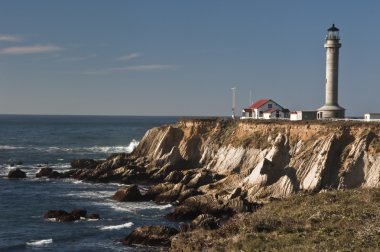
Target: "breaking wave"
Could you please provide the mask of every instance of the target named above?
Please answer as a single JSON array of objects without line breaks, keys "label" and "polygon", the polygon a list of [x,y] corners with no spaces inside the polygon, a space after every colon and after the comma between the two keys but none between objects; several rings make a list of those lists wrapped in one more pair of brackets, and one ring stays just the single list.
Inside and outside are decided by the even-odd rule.
[{"label": "breaking wave", "polygon": [[53,239],[51,238],[50,239],[46,239],[40,240],[32,241],[25,243],[29,246],[42,246],[53,243]]},{"label": "breaking wave", "polygon": [[25,147],[14,146],[6,145],[0,145],[0,150],[11,150],[20,149],[24,149]]},{"label": "breaking wave", "polygon": [[102,146],[80,147],[62,147],[52,146],[46,147],[24,146],[16,146],[4,145],[0,145],[0,150],[9,150],[24,149],[28,149],[32,151],[52,153],[58,153],[62,152],[71,153],[80,153],[84,152],[95,153],[109,153],[107,154],[125,152],[130,153],[136,148],[139,143],[140,142],[134,139],[126,146]]},{"label": "breaking wave", "polygon": [[117,230],[125,228],[128,228],[134,225],[134,223],[132,222],[128,222],[123,224],[117,225],[105,226],[98,228],[101,230]]}]

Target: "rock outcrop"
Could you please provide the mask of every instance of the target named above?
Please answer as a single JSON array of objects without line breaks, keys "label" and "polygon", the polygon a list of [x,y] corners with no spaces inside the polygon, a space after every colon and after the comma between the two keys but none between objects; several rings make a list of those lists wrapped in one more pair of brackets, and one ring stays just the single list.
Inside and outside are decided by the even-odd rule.
[{"label": "rock outcrop", "polygon": [[176,229],[171,227],[155,226],[143,226],[135,229],[126,237],[121,241],[125,245],[135,245],[135,244],[155,246],[170,246],[171,241],[170,238],[178,233]]},{"label": "rock outcrop", "polygon": [[66,212],[65,210],[49,210],[43,215],[44,219],[54,220],[58,222],[71,222],[79,220],[82,218],[94,219],[98,219],[100,218],[99,214],[94,213],[88,216],[87,215],[87,210],[83,209],[74,209],[70,212]]},{"label": "rock outcrop", "polygon": [[139,190],[137,185],[130,185],[132,186],[125,187],[118,190],[112,197],[112,199],[113,199],[120,202],[124,202],[128,201],[131,202],[138,201],[142,201],[143,199],[143,198]]},{"label": "rock outcrop", "polygon": [[8,178],[13,179],[22,178],[26,178],[26,173],[20,169],[18,168],[10,170],[8,174]]},{"label": "rock outcrop", "polygon": [[298,192],[317,192],[328,189],[380,187],[380,124],[359,122],[309,121],[298,122],[282,121],[272,121],[201,119],[184,119],[173,125],[167,125],[151,129],[147,132],[132,154],[116,154],[101,162],[83,161],[72,164],[78,168],[72,173],[73,178],[99,182],[116,182],[130,184],[147,184],[151,187],[141,196],[146,200],[153,200],[159,203],[172,203],[176,206],[174,211],[167,216],[169,219],[190,221],[185,224],[192,227],[198,226],[211,229],[219,225],[218,220],[238,213],[254,211],[265,202],[287,197]]}]

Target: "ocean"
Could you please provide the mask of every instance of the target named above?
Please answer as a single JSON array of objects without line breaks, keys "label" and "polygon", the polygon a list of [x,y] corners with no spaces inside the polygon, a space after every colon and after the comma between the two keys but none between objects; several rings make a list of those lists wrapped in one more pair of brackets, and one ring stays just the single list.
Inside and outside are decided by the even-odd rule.
[{"label": "ocean", "polygon": [[[172,210],[172,205],[157,205],[153,202],[131,203],[123,203],[114,201],[110,197],[123,185],[112,183],[107,184],[95,183],[88,183],[70,179],[52,179],[35,177],[36,172],[42,167],[48,166],[58,171],[64,171],[70,169],[70,160],[83,158],[104,159],[112,153],[129,152],[133,150],[148,129],[165,124],[177,122],[178,117],[112,116],[48,116],[26,115],[0,115],[0,251],[154,251],[156,248],[138,247],[126,247],[119,241],[137,226],[153,224],[175,226],[176,224],[165,220],[163,216]],[[48,210],[59,209],[70,211],[75,208],[84,208],[90,213],[98,213],[102,219],[94,221],[84,220],[68,223],[61,223],[45,220],[42,215]],[[11,169],[18,167],[27,173],[27,179],[7,179],[7,174]]]}]

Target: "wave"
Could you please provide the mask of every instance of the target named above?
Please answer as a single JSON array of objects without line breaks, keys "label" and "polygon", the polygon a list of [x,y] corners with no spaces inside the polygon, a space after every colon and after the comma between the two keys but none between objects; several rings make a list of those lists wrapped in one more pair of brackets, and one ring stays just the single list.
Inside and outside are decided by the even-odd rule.
[{"label": "wave", "polygon": [[128,228],[134,225],[134,223],[132,222],[128,222],[120,225],[107,226],[103,226],[98,229],[102,230],[120,230],[118,229]]},{"label": "wave", "polygon": [[[126,146],[102,146],[80,147],[66,147],[50,146],[46,147],[24,146],[18,146],[0,145],[0,150],[7,150],[24,149],[28,149],[34,151],[40,152],[57,153],[63,152],[66,153],[81,153],[85,152],[96,153],[107,153],[109,154],[114,153],[125,152],[130,153],[136,148],[139,143],[140,142],[134,139]],[[59,157],[58,161],[63,161],[63,159]]]},{"label": "wave", "polygon": [[42,246],[53,243],[53,239],[51,237],[50,239],[46,239],[33,241],[27,242],[25,243],[29,246]]},{"label": "wave", "polygon": [[173,207],[174,206],[170,204],[160,205],[155,204],[157,203],[151,202],[128,202],[128,204],[123,204],[122,202],[108,201],[106,202],[96,202],[95,204],[97,205],[109,207],[115,211],[120,212],[134,212],[140,210],[149,210],[147,209],[156,210],[164,210],[169,209]]},{"label": "wave", "polygon": [[11,150],[20,149],[24,149],[25,147],[14,146],[6,145],[0,145],[0,150]]},{"label": "wave", "polygon": [[139,143],[137,140],[133,139],[129,144],[128,146],[95,146],[87,148],[84,149],[89,150],[93,152],[110,153],[121,152],[125,152],[130,153],[136,148]]}]

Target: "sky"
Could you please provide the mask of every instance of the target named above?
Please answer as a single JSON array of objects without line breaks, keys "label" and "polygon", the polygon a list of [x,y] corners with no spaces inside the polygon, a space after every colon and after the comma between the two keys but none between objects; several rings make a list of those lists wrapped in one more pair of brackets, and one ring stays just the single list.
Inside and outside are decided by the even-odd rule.
[{"label": "sky", "polygon": [[194,0],[190,1],[172,0],[149,1],[145,0],[102,0],[68,0],[62,1],[40,0],[1,0],[0,5],[0,114],[115,115],[168,115],[191,116],[223,116],[231,114],[232,87],[236,87],[236,108],[238,113],[250,104],[250,91],[253,99],[270,98],[292,111],[317,109],[324,104],[325,72],[325,49],[323,45],[327,29],[334,23],[340,29],[341,43],[339,68],[339,104],[345,108],[347,116],[360,116],[369,112],[380,112],[380,28],[380,1],[329,0],[309,1],[300,0],[278,1],[270,0],[254,1]]}]

